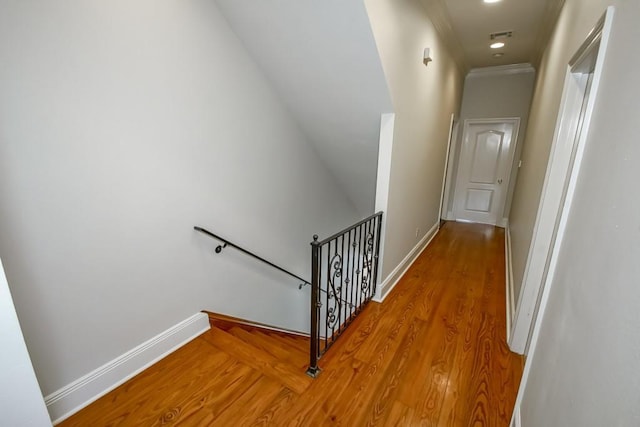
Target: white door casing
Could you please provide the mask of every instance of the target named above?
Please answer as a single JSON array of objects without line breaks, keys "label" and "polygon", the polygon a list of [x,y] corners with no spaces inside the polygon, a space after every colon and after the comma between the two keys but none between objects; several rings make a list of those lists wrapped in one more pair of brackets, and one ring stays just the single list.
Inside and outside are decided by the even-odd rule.
[{"label": "white door casing", "polygon": [[591,114],[593,110],[599,78],[611,24],[612,9],[608,9],[607,18],[603,18],[571,60],[566,75],[560,110],[534,229],[511,332],[508,342],[512,351],[526,355],[532,330],[532,325],[542,306],[540,302],[544,284],[552,278],[555,267],[553,255],[562,239],[564,232],[564,223],[569,210],[587,136]]},{"label": "white door casing", "polygon": [[[444,205],[448,199],[448,184],[447,182],[449,173],[450,165],[450,159],[451,153],[452,143],[454,136],[454,129],[456,125],[456,118],[454,113],[452,113],[450,119],[449,132],[447,142],[447,147],[445,159],[445,165],[443,174],[443,178],[441,192],[440,207],[438,217],[438,221],[439,223],[444,219],[443,214],[443,210],[446,209]],[[446,212],[444,212],[444,216],[446,216]]]},{"label": "white door casing", "polygon": [[31,361],[24,339],[2,264],[0,259],[0,349],[0,363],[2,367],[0,371],[0,410],[2,414],[2,425],[13,426],[52,426]]},{"label": "white door casing", "polygon": [[496,225],[502,217],[506,195],[508,189],[520,120],[519,118],[501,119],[465,119],[454,198],[454,215],[456,220],[482,223]]},{"label": "white door casing", "polygon": [[525,273],[525,279],[532,274],[538,275],[539,281],[523,281],[511,335],[508,339],[510,350],[527,355],[512,417],[512,424],[519,421],[520,409],[531,371],[544,314],[547,305],[557,262],[559,249],[565,232],[569,212],[578,177],[583,154],[588,137],[589,125],[595,104],[613,21],[614,7],[610,6],[569,62],[549,161]]}]

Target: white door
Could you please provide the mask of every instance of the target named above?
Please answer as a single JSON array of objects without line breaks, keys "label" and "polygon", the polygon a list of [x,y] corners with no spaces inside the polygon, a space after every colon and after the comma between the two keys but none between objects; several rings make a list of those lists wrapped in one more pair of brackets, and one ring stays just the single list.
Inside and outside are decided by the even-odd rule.
[{"label": "white door", "polygon": [[476,222],[496,225],[502,216],[511,170],[517,137],[519,122],[518,117],[513,119],[473,119],[465,120],[456,185],[454,203],[454,215],[456,220]]}]

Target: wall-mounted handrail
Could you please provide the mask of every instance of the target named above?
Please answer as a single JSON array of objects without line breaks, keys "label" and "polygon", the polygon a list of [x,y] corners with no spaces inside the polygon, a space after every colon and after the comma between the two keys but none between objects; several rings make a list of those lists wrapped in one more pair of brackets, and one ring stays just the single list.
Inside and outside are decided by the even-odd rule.
[{"label": "wall-mounted handrail", "polygon": [[[241,247],[236,244],[203,228],[195,225],[193,229],[210,237],[223,242],[223,245],[218,245],[215,250],[216,253],[221,253],[222,250],[228,246],[235,248],[240,251],[271,266],[288,275],[297,279],[302,282],[298,287],[299,290],[306,286],[311,286],[310,282],[265,259]],[[339,300],[352,308],[353,304],[345,300],[341,299]],[[320,289],[321,292],[326,293],[328,292],[324,289]]]},{"label": "wall-mounted handrail", "polygon": [[256,254],[241,247],[234,243],[203,228],[198,226],[194,226],[194,230],[195,230],[224,243],[224,245],[220,245],[215,249],[216,253],[220,253],[225,246],[230,246],[282,272],[303,282],[303,285],[310,285],[309,281],[267,260]]}]

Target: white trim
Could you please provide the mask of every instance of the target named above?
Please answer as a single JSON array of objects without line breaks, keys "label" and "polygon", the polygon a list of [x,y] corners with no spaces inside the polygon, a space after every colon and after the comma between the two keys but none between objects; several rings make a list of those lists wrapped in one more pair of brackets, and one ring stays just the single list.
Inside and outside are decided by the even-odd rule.
[{"label": "white trim", "polygon": [[508,226],[508,218],[503,217],[503,218],[497,220],[496,226],[501,228],[505,228],[505,230]]},{"label": "white trim", "polygon": [[452,113],[450,119],[449,132],[447,140],[447,146],[445,158],[443,175],[441,192],[440,205],[438,216],[439,222],[442,218],[444,199],[445,201],[445,195],[448,195],[447,188],[447,177],[449,174],[449,169],[450,155],[452,144],[452,139],[454,134],[455,120],[455,113]]},{"label": "white trim", "polygon": [[390,183],[391,166],[393,143],[395,120],[395,113],[386,113],[381,115],[380,124],[379,147],[377,173],[375,207],[375,211],[386,211],[388,203]]},{"label": "white trim", "polygon": [[[386,238],[386,229],[388,210],[388,203],[390,182],[391,166],[395,120],[395,113],[381,114],[379,144],[375,205],[375,212],[383,212],[380,237],[378,260],[378,271],[381,271],[384,263],[384,250]],[[382,286],[378,283],[375,298],[380,298]]]},{"label": "white trim", "polygon": [[439,219],[418,243],[396,267],[378,287],[379,291],[373,299],[373,301],[381,303],[385,299],[418,257],[429,245],[439,230]]},{"label": "white trim", "polygon": [[28,352],[7,279],[5,275],[2,260],[0,260],[0,378],[0,412],[2,416],[2,424],[6,426],[50,426],[50,418],[46,408],[39,384]]},{"label": "white trim", "polygon": [[512,418],[510,425],[510,427],[521,427],[521,422],[520,407],[516,406],[513,413]]},{"label": "white trim", "polygon": [[[545,270],[548,258],[548,253],[552,248],[556,216],[562,208],[562,196],[564,192],[567,169],[571,167],[570,161],[573,144],[564,142],[574,139],[584,95],[584,88],[574,81],[570,68],[567,67],[563,88],[563,92],[548,163],[533,231],[520,287],[520,293],[513,322],[513,330],[508,342],[511,351],[521,354],[525,354],[539,293],[544,280]],[[564,163],[564,169],[559,166]]]},{"label": "white trim", "polygon": [[[596,98],[611,25],[612,12],[606,13],[578,50],[567,68],[561,103],[536,219],[524,273],[509,346],[512,351],[522,354],[527,354],[533,325],[539,309],[540,297],[549,278],[553,277],[553,256],[564,235],[565,226],[563,222],[571,204],[584,149],[589,131],[589,125]],[[582,68],[586,65],[581,59],[594,60],[589,54],[596,53],[592,79],[589,90],[588,72]]]},{"label": "white trim", "polygon": [[544,52],[549,43],[548,43],[555,27],[561,11],[566,0],[560,0],[558,1],[548,1],[542,19],[538,28],[538,34],[534,46],[534,54],[531,59],[533,64],[539,65]]},{"label": "white trim", "polygon": [[447,213],[444,213],[444,219],[453,221],[455,219],[452,210],[450,210],[451,206],[451,195],[455,186],[455,160],[457,157],[458,138],[460,121],[458,117],[454,123],[451,139],[451,144],[449,158],[445,181],[445,191],[443,205],[443,210]]},{"label": "white trim", "polygon": [[[559,244],[555,244],[551,256],[549,264],[549,270],[542,287],[542,293],[538,310],[531,333],[529,348],[515,404],[512,424],[517,415],[516,422],[520,423],[520,412],[528,380],[531,372],[544,315],[553,283],[553,278],[558,258]],[[583,142],[587,137],[591,112],[594,106],[607,48],[612,26],[613,16],[616,9],[610,5],[596,27],[602,24],[602,30],[591,90],[591,96],[588,102],[583,129],[588,130],[582,133],[580,141]],[[568,213],[568,203],[562,209],[559,229],[555,241],[560,244],[565,229]],[[579,163],[572,171],[566,200],[571,200],[577,182]],[[584,145],[579,142],[578,153],[576,153],[576,162],[580,161]]]},{"label": "white trim", "polygon": [[467,75],[467,78],[470,78],[491,75],[507,75],[527,73],[535,73],[534,67],[529,63],[523,63],[519,64],[513,64],[509,65],[475,68],[471,69]]},{"label": "white trim", "polygon": [[465,72],[469,67],[463,52],[465,52],[452,25],[447,6],[443,0],[436,1],[421,1],[421,5],[425,10],[428,17],[439,36],[439,40],[445,45],[449,54],[458,66],[461,71]]},{"label": "white trim", "polygon": [[184,345],[206,331],[210,328],[208,316],[206,313],[198,313],[183,321],[112,360],[100,367],[45,397],[45,402],[54,425],[61,422],[139,373]]},{"label": "white trim", "polygon": [[505,263],[506,285],[506,332],[507,340],[509,340],[511,333],[511,325],[514,313],[515,304],[514,303],[515,293],[513,276],[512,257],[512,252],[510,230],[508,223],[505,229]]}]

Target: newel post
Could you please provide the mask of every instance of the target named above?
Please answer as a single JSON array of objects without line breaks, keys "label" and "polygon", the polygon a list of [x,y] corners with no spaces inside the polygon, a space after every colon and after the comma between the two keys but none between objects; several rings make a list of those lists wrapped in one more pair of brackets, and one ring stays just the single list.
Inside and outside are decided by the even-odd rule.
[{"label": "newel post", "polygon": [[311,290],[311,299],[310,310],[311,320],[310,343],[310,365],[306,372],[311,377],[316,378],[320,372],[320,368],[318,367],[319,341],[320,304],[319,295],[320,283],[319,271],[320,273],[320,250],[321,246],[318,240],[318,236],[314,235],[311,243],[312,249]]}]

